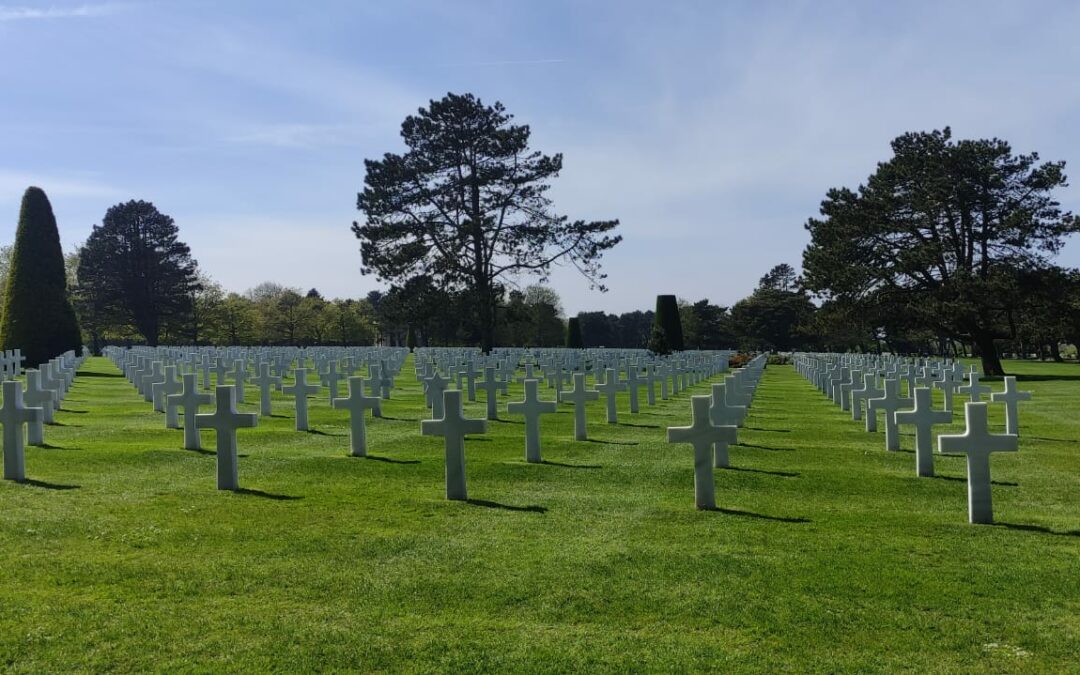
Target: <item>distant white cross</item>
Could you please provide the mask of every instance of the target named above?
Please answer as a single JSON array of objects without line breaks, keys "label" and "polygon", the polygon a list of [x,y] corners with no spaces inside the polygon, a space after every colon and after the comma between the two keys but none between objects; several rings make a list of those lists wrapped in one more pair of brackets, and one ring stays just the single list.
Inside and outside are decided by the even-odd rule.
[{"label": "distant white cross", "polygon": [[524,381],[524,401],[507,402],[507,412],[513,414],[521,414],[525,417],[526,461],[532,463],[541,463],[541,450],[540,419],[541,415],[555,413],[557,409],[557,403],[553,401],[543,401],[539,399],[539,380],[531,379]]},{"label": "distant white cross", "polygon": [[500,380],[496,375],[496,368],[493,366],[485,366],[484,371],[485,379],[479,383],[480,388],[486,393],[486,403],[487,407],[486,411],[488,420],[494,420],[498,419],[497,398],[497,394],[500,390],[505,396],[508,390],[507,382]]},{"label": "distant white cross", "polygon": [[184,431],[184,448],[192,450],[201,449],[201,440],[196,422],[199,406],[210,404],[214,400],[213,395],[199,392],[195,373],[188,373],[183,375],[182,392],[166,397],[166,405],[167,415],[170,409],[175,416],[178,407],[184,409],[183,427]]},{"label": "distant white cross", "polygon": [[1018,448],[1018,436],[993,434],[989,432],[987,413],[988,403],[966,402],[965,407],[966,431],[959,435],[942,435],[938,437],[938,448],[941,453],[967,454],[968,499],[969,503],[969,522],[973,523],[988,524],[993,522],[991,493],[990,456],[992,452],[1015,452]]},{"label": "distant white cross", "polygon": [[1016,376],[1005,376],[1004,381],[1005,389],[1001,392],[993,392],[990,397],[992,402],[1000,402],[1005,404],[1006,418],[1006,434],[1018,435],[1018,402],[1031,400],[1033,393],[1026,391],[1018,391],[1016,387]]},{"label": "distant white cross", "polygon": [[911,399],[899,396],[899,379],[885,379],[883,397],[868,400],[868,415],[876,417],[878,411],[885,411],[885,433],[886,449],[891,452],[900,450],[899,436],[894,413],[911,403]]},{"label": "distant white cross", "polygon": [[573,376],[574,388],[568,391],[559,392],[558,397],[559,402],[573,404],[575,408],[575,439],[580,441],[587,440],[587,431],[586,402],[599,399],[599,391],[586,389],[584,373],[576,372]]},{"label": "distant white cross", "polygon": [[241,428],[252,428],[257,426],[258,416],[254,413],[238,413],[235,407],[235,388],[230,385],[217,385],[216,390],[216,412],[196,415],[196,426],[200,429],[212,429],[216,431],[217,483],[218,490],[238,490],[237,430]]},{"label": "distant white cross", "polygon": [[982,394],[989,394],[993,390],[989,386],[980,384],[980,375],[977,371],[973,370],[968,374],[968,384],[957,388],[958,393],[969,395],[969,402],[980,402]]},{"label": "distant white cross", "polygon": [[709,415],[711,397],[706,395],[691,396],[692,414],[692,422],[690,426],[682,427],[668,427],[667,432],[668,443],[687,443],[692,445],[694,449],[695,504],[698,509],[716,509],[713,470],[714,458],[712,450],[716,443],[728,443],[736,441],[736,429],[732,426],[716,426],[711,423]]},{"label": "distant white cross", "polygon": [[308,422],[308,397],[317,394],[321,387],[315,384],[308,384],[307,379],[308,368],[296,368],[295,373],[295,381],[293,385],[283,387],[283,392],[295,397],[295,427],[297,431],[307,431],[309,427]]},{"label": "distant white cross", "polygon": [[264,362],[259,365],[258,370],[258,374],[252,379],[252,383],[259,387],[260,395],[260,416],[268,416],[272,415],[272,404],[271,393],[273,388],[281,392],[282,386],[282,378],[271,374],[270,369],[270,364]]},{"label": "distant white cross", "polygon": [[32,424],[43,421],[44,412],[39,408],[25,407],[22,398],[22,382],[14,380],[2,382],[3,403],[0,409],[0,422],[3,426],[3,449],[4,479],[19,482],[25,481],[25,438],[23,425]]},{"label": "distant white cross", "polygon": [[332,403],[333,408],[347,410],[350,415],[350,436],[351,452],[353,456],[366,457],[366,434],[365,411],[379,406],[381,398],[374,396],[367,396],[364,392],[364,386],[365,378],[358,376],[348,377],[348,398],[335,398]]},{"label": "distant white cross", "polygon": [[627,385],[618,379],[618,371],[612,368],[605,369],[605,378],[603,384],[596,385],[595,389],[603,395],[606,399],[606,420],[608,424],[617,424],[617,412],[616,405],[618,393],[627,389]]},{"label": "distant white cross", "polygon": [[467,492],[465,468],[464,443],[465,435],[486,433],[488,421],[479,419],[470,419],[463,416],[460,390],[447,390],[442,393],[444,414],[441,419],[423,420],[421,424],[422,435],[444,436],[446,472],[446,498],[450,500],[467,500]]},{"label": "distant white cross", "polygon": [[898,425],[914,425],[916,429],[915,444],[917,475],[927,477],[934,475],[932,426],[936,425],[947,424],[952,421],[953,413],[945,410],[937,411],[933,409],[932,389],[925,387],[915,387],[914,392],[914,408],[910,410],[897,411],[894,416]]}]

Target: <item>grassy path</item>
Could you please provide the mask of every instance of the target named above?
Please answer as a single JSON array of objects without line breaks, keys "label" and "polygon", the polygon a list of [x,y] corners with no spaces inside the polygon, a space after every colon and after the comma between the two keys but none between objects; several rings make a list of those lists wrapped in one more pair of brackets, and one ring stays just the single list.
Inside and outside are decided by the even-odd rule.
[{"label": "grassy path", "polygon": [[[28,484],[0,483],[0,665],[16,671],[347,669],[560,672],[596,669],[615,671],[755,670],[834,671],[1064,671],[1074,668],[1080,637],[1080,367],[1010,363],[1036,400],[1021,407],[1021,452],[992,460],[997,527],[967,525],[963,458],[938,457],[938,479],[916,479],[910,434],[903,437],[905,452],[885,453],[882,435],[867,435],[788,367],[769,367],[729,470],[716,471],[718,512],[694,511],[691,449],[663,443],[665,426],[688,423],[687,393],[610,427],[596,404],[589,422],[594,442],[574,442],[570,407],[544,419],[544,465],[524,463],[521,418],[509,417],[465,444],[471,504],[444,501],[441,439],[420,437],[421,392],[407,365],[383,419],[369,422],[369,459],[349,458],[346,418],[320,398],[311,402],[312,433],[294,432],[290,401],[276,397],[274,417],[239,435],[241,494],[216,491],[213,451],[183,451],[180,431],[171,431],[105,359],[86,363],[43,447],[27,450]],[[255,389],[249,386],[247,410],[255,410]],[[482,396],[467,412],[482,417]]]}]

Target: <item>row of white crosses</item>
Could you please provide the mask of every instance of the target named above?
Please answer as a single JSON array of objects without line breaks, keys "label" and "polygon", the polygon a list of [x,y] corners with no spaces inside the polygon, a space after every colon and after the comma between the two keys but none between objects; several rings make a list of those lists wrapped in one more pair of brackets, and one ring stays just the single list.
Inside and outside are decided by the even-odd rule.
[{"label": "row of white crosses", "polygon": [[[468,500],[465,466],[464,442],[467,435],[486,433],[486,421],[497,419],[496,392],[506,390],[506,381],[499,378],[497,365],[484,366],[484,380],[480,385],[487,393],[487,419],[473,419],[463,416],[462,388],[450,389],[451,381],[441,375],[437,366],[438,359],[423,354],[427,363],[417,365],[418,377],[424,384],[427,401],[432,410],[432,419],[421,421],[421,434],[444,437],[446,498],[452,500]],[[573,389],[558,393],[559,401],[573,404],[575,408],[575,440],[587,440],[586,402],[598,399],[602,393],[607,399],[607,422],[616,424],[615,395],[626,388],[626,384],[619,382],[616,369],[606,368],[602,382],[594,389],[587,389],[585,372],[573,372]],[[540,419],[542,415],[557,412],[557,402],[541,400],[539,393],[540,379],[527,376],[534,374],[531,363],[526,362],[526,378],[522,381],[525,399],[507,403],[507,413],[523,415],[525,422],[525,458],[528,463],[542,462]],[[357,403],[358,411],[362,415],[361,403]],[[507,375],[516,370],[516,364]],[[722,365],[726,369],[726,357]]]},{"label": "row of white crosses", "polygon": [[[1003,391],[993,393],[991,388],[980,383],[980,375],[974,367],[967,373],[967,384],[962,384],[962,366],[957,363],[890,363],[880,357],[849,355],[796,354],[794,363],[799,372],[825,392],[840,397],[839,403],[847,402],[854,420],[860,419],[864,403],[866,407],[866,431],[876,431],[877,412],[885,412],[885,441],[887,452],[900,450],[899,424],[915,427],[916,474],[922,477],[934,476],[932,426],[951,423],[953,418],[952,393],[967,395],[969,399],[965,404],[965,433],[957,435],[938,436],[938,451],[942,453],[963,454],[967,456],[969,519],[971,523],[993,523],[989,458],[993,452],[1018,450],[1018,401],[1030,400],[1032,394],[1017,390],[1015,376],[1006,376]],[[984,394],[990,394],[990,401],[1004,403],[1006,418],[1006,434],[994,434],[989,431],[987,403],[981,400]],[[944,406],[942,410],[934,410],[931,385],[943,391]],[[909,397],[901,396],[900,381],[906,382]],[[881,388],[878,380],[885,377]]]},{"label": "row of white crosses", "polygon": [[[3,427],[3,479],[19,482],[26,481],[25,456],[25,445],[44,446],[44,425],[53,423],[55,414],[73,382],[78,368],[86,358],[85,350],[78,357],[74,351],[70,351],[41,365],[41,369],[28,369],[24,372],[26,383],[16,379],[5,379],[2,384],[3,402],[0,406],[0,423]],[[15,356],[11,362],[16,365],[11,377],[16,377],[15,373],[23,360],[18,350],[4,353]]]},{"label": "row of white crosses", "polygon": [[759,355],[740,372],[748,374],[745,380],[733,375],[725,378],[725,382],[712,385],[711,395],[691,396],[691,425],[683,427],[668,427],[667,432],[667,442],[690,444],[694,450],[694,481],[695,505],[698,509],[709,510],[716,509],[714,468],[729,468],[729,446],[738,442],[737,429],[743,424],[755,390],[766,364],[767,355]]}]

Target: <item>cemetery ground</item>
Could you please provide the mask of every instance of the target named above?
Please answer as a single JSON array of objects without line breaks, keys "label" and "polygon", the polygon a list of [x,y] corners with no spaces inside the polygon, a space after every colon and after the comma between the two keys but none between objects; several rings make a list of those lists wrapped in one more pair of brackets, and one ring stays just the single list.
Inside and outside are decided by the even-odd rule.
[{"label": "cemetery ground", "polygon": [[[707,383],[630,416],[622,393],[619,425],[606,425],[602,401],[590,405],[589,442],[574,442],[572,407],[565,405],[542,421],[544,464],[525,463],[522,418],[505,414],[505,401],[521,399],[520,383],[499,403],[501,420],[465,443],[470,502],[444,500],[443,439],[419,435],[423,397],[408,360],[380,419],[368,420],[368,458],[349,457],[347,413],[329,408],[325,391],[311,402],[312,433],[295,432],[291,399],[275,393],[274,416],[239,434],[241,492],[216,491],[213,433],[204,432],[204,451],[181,450],[182,431],[163,429],[163,421],[105,358],[86,362],[42,448],[27,447],[28,484],[0,483],[0,667],[17,671],[337,669],[561,672],[600,670],[1063,671],[1076,668],[1080,641],[1080,366],[1006,362],[1035,400],[1021,405],[1020,451],[992,457],[995,526],[969,525],[963,457],[936,457],[937,478],[916,478],[910,428],[904,428],[902,452],[886,453],[882,433],[868,434],[788,366],[769,366],[731,456],[732,469],[716,469],[717,511],[694,510],[692,448],[665,443],[665,427],[690,423],[689,395],[709,393]],[[465,408],[470,417],[484,417],[483,392]],[[244,411],[256,411],[257,389],[249,385]],[[1002,406],[993,406],[994,431],[1003,427]],[[948,430],[961,431],[962,414]]]}]

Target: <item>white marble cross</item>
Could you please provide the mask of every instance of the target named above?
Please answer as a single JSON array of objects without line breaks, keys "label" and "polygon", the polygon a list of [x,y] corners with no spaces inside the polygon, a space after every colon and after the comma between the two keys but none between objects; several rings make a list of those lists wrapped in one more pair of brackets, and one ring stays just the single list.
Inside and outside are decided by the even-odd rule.
[{"label": "white marble cross", "polygon": [[968,394],[970,402],[981,402],[981,394],[989,394],[993,390],[989,386],[980,384],[980,376],[979,372],[972,370],[968,375],[968,384],[957,388],[957,392],[961,394]]},{"label": "white marble cross", "polygon": [[644,382],[640,375],[638,367],[635,362],[631,362],[627,367],[626,384],[629,395],[629,407],[630,413],[635,414],[639,413],[639,402],[638,389]]},{"label": "white marble cross", "polygon": [[270,364],[263,362],[258,366],[258,374],[252,379],[252,383],[259,387],[260,395],[260,416],[272,416],[272,405],[271,392],[273,388],[281,392],[282,386],[282,378],[271,374],[270,368]]},{"label": "white marble cross", "polygon": [[743,426],[747,411],[746,407],[730,405],[727,400],[726,383],[714,383],[711,387],[710,421],[715,425],[733,425],[737,427]]},{"label": "white marble cross", "polygon": [[245,398],[245,385],[249,377],[246,359],[238,359],[234,361],[233,371],[229,375],[233,378],[233,382],[235,386],[235,395],[237,403],[242,403]]},{"label": "white marble cross", "polygon": [[935,381],[933,386],[938,389],[942,390],[944,398],[944,410],[951,412],[953,411],[953,403],[954,393],[960,383],[953,379],[951,370],[944,370],[942,373],[942,379]]},{"label": "white marble cross", "polygon": [[916,429],[915,446],[917,475],[927,477],[934,475],[933,447],[932,429],[934,425],[947,424],[952,421],[953,415],[950,411],[933,411],[932,389],[925,387],[915,387],[914,392],[914,408],[910,410],[904,410],[895,412],[895,418],[898,425],[914,425]]},{"label": "white marble cross", "polygon": [[196,421],[199,405],[207,405],[213,402],[213,395],[199,392],[195,373],[185,373],[183,377],[182,392],[166,397],[166,408],[167,416],[170,410],[175,415],[178,407],[182,407],[184,411],[184,448],[192,450],[201,449],[201,440]]},{"label": "white marble cross", "polygon": [[323,385],[329,388],[329,397],[332,405],[338,397],[339,390],[338,385],[345,378],[342,374],[338,372],[337,362],[332,362],[325,373],[321,375],[321,380]]},{"label": "white marble cross", "polygon": [[886,450],[891,451],[898,451],[900,447],[900,440],[895,417],[895,412],[905,407],[911,403],[911,399],[899,396],[899,379],[885,379],[884,386],[884,393],[882,397],[868,400],[868,415],[876,417],[878,411],[885,411],[885,432]]},{"label": "white marble cross", "polygon": [[[182,389],[182,384],[177,375],[177,366],[173,365],[168,365],[164,367],[163,379],[151,385],[154,410],[158,412],[165,412],[168,418],[166,402],[167,396],[179,393]],[[171,420],[167,419],[166,424],[166,428],[178,428],[175,416]]]},{"label": "white marble cross", "polygon": [[557,403],[553,401],[543,401],[539,399],[539,380],[530,379],[524,381],[524,401],[507,402],[507,412],[513,414],[522,414],[525,419],[525,441],[526,462],[537,463],[541,462],[540,416],[544,414],[556,413]]},{"label": "white marble cross", "polygon": [[334,398],[332,405],[335,409],[343,409],[348,411],[350,415],[350,436],[351,452],[353,456],[362,457],[366,456],[366,432],[365,411],[379,406],[380,398],[376,396],[367,396],[364,392],[365,377],[357,376],[348,377],[348,398]]},{"label": "white marble cross", "polygon": [[479,434],[487,432],[487,420],[470,419],[463,416],[460,390],[445,390],[443,394],[443,406],[444,414],[440,419],[424,420],[420,423],[422,435],[443,436],[445,446],[446,480],[446,498],[450,500],[468,500],[465,469],[464,442],[466,434]]},{"label": "white marble cross", "polygon": [[668,427],[667,432],[668,443],[690,443],[694,449],[695,504],[698,509],[716,509],[713,470],[714,458],[712,450],[716,443],[729,443],[735,441],[736,429],[732,426],[716,426],[711,423],[709,412],[711,397],[706,395],[691,396],[692,412],[692,425],[685,427]]},{"label": "white marble cross", "polygon": [[[851,409],[853,422],[862,419],[863,411],[863,402],[883,395],[884,391],[877,386],[877,372],[871,372],[863,374],[863,382],[862,387],[851,391]],[[876,421],[876,415],[868,414],[866,418],[866,432],[873,432],[877,430]]]},{"label": "white marble cross", "polygon": [[605,376],[604,383],[595,386],[595,389],[603,395],[606,399],[606,420],[608,424],[617,424],[617,414],[616,405],[618,392],[628,389],[626,383],[620,382],[618,378],[618,372],[612,368],[605,369]]},{"label": "white marble cross", "polygon": [[497,394],[500,390],[505,396],[508,390],[508,386],[506,382],[498,379],[496,375],[496,368],[493,366],[485,366],[484,371],[485,379],[479,383],[480,388],[486,393],[486,411],[488,420],[498,420],[497,399]]},{"label": "white marble cross", "polygon": [[1005,404],[1006,434],[1018,435],[1018,402],[1031,400],[1033,393],[1026,391],[1022,392],[1016,389],[1016,376],[1005,376],[1004,381],[1004,390],[1000,392],[993,392],[990,397],[992,402],[1000,402]]},{"label": "white marble cross", "polygon": [[3,426],[3,451],[4,479],[19,482],[25,481],[25,438],[23,425],[30,424],[43,420],[43,412],[40,408],[24,407],[22,397],[22,382],[14,380],[2,382],[3,403],[0,409],[0,422]]},{"label": "white marble cross", "polygon": [[54,411],[56,407],[56,395],[54,391],[41,386],[41,371],[34,369],[26,369],[24,373],[26,378],[26,389],[24,393],[24,403],[30,407],[40,407],[43,412],[43,423],[51,425],[54,421]]},{"label": "white marble cross", "polygon": [[1018,448],[1018,436],[993,434],[989,432],[987,412],[988,403],[966,402],[965,407],[966,428],[964,434],[954,435],[942,435],[938,437],[938,447],[940,453],[954,453],[967,455],[968,498],[969,506],[969,522],[973,523],[988,524],[993,522],[991,493],[990,456],[992,452],[1015,452]]},{"label": "white marble cross", "polygon": [[428,403],[432,410],[432,415],[431,419],[441,419],[444,415],[443,403],[444,399],[443,394],[447,389],[450,383],[449,379],[443,377],[437,370],[433,375],[424,381],[425,389],[425,394],[428,400]]},{"label": "white marble cross", "polygon": [[300,431],[307,431],[309,427],[308,422],[308,397],[317,394],[321,387],[315,384],[309,384],[306,377],[308,372],[308,368],[296,368],[295,373],[295,381],[293,385],[283,387],[283,392],[295,397],[295,430]]},{"label": "white marble cross", "polygon": [[257,426],[258,416],[254,413],[238,413],[235,407],[235,388],[230,385],[217,385],[216,390],[216,409],[214,413],[196,415],[196,426],[200,429],[212,429],[216,431],[217,483],[218,490],[238,490],[237,430],[241,428],[252,428]]},{"label": "white marble cross", "polygon": [[585,384],[585,374],[577,371],[573,376],[574,388],[568,391],[558,392],[558,401],[564,403],[572,403],[575,408],[575,439],[580,441],[587,440],[587,431],[586,402],[599,399],[600,393],[595,390],[587,390]]}]

